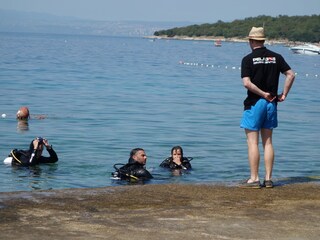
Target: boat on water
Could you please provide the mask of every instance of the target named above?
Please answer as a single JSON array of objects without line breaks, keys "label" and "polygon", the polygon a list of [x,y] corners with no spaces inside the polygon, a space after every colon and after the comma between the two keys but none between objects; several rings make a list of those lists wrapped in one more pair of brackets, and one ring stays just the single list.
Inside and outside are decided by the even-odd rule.
[{"label": "boat on water", "polygon": [[295,46],[290,48],[292,52],[298,54],[315,55],[320,55],[320,47],[317,46],[312,44],[303,44],[305,45],[301,45]]},{"label": "boat on water", "polygon": [[221,47],[222,45],[221,40],[216,40],[214,44],[216,47]]}]

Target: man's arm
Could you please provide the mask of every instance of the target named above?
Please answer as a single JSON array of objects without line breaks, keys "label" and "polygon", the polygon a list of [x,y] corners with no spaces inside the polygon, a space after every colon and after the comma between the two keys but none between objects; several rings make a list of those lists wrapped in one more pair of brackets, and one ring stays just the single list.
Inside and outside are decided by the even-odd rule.
[{"label": "man's arm", "polygon": [[276,98],[276,97],[271,94],[267,92],[265,92],[260,89],[254,84],[251,81],[250,77],[244,77],[242,78],[244,87],[250,91],[262,97],[271,102]]},{"label": "man's arm", "polygon": [[283,93],[278,96],[278,101],[281,102],[285,100],[293,84],[295,78],[295,74],[291,69],[285,72],[284,73],[284,74],[286,77],[284,84],[284,86]]}]

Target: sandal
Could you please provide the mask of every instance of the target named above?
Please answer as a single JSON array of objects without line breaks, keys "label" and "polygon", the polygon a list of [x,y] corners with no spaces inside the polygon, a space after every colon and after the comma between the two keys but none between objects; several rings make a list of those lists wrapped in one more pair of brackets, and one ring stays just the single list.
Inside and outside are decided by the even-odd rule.
[{"label": "sandal", "polygon": [[273,188],[274,186],[273,181],[271,180],[264,180],[263,185],[264,187],[269,188]]},{"label": "sandal", "polygon": [[244,181],[239,184],[239,187],[242,188],[247,188],[256,189],[260,189],[261,187],[260,181],[257,181],[250,183],[247,182],[251,179],[248,179]]}]

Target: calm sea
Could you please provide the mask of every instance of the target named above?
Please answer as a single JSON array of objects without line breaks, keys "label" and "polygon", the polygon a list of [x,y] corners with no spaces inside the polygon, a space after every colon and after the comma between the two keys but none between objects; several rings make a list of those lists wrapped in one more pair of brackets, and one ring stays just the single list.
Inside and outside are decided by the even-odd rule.
[{"label": "calm sea", "polygon": [[[215,47],[212,42],[152,40],[140,38],[81,36],[14,33],[0,33],[0,114],[6,113],[6,118],[0,118],[0,155],[3,160],[13,148],[27,149],[32,138],[39,136],[49,139],[59,157],[59,163],[51,165],[42,165],[32,169],[15,169],[0,162],[0,192],[43,189],[84,188],[124,185],[110,178],[114,163],[125,163],[132,148],[143,147],[148,155],[147,167],[155,177],[149,184],[174,183],[222,183],[231,184],[247,177],[249,173],[245,135],[239,124],[246,92],[242,85],[239,68],[242,57],[251,51],[247,43],[223,43],[223,47]],[[280,45],[273,45],[267,47],[282,54],[297,73],[296,81],[286,102],[279,104],[279,126],[274,132],[276,159],[273,178],[280,180],[300,181],[309,180],[319,181],[320,171],[320,56],[293,55],[287,47]],[[173,145],[181,145],[186,156],[192,157],[193,172],[180,176],[174,176],[158,167],[161,161],[169,155]],[[32,115],[43,114],[48,116],[45,120],[30,119],[28,131],[20,131],[14,114],[23,105],[28,106]],[[262,161],[260,170],[262,179],[264,167]],[[283,77],[279,86],[283,87]]]}]

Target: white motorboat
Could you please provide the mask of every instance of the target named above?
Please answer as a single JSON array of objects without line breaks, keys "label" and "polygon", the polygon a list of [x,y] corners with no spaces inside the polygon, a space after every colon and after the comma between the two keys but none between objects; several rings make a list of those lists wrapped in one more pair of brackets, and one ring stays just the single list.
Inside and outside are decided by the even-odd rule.
[{"label": "white motorboat", "polygon": [[290,48],[293,53],[299,54],[316,55],[320,55],[320,47],[316,46],[317,45],[307,44],[303,44],[305,45],[301,45],[295,46]]},{"label": "white motorboat", "polygon": [[214,44],[216,47],[221,47],[222,45],[221,40],[216,40]]}]

